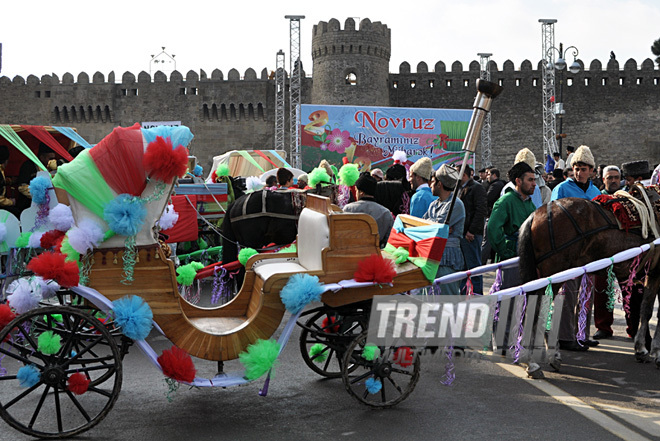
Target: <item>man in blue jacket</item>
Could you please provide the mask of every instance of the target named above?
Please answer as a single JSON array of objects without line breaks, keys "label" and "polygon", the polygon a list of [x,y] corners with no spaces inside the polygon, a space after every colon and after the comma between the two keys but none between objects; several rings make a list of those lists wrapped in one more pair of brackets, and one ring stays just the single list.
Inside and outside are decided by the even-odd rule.
[{"label": "man in blue jacket", "polygon": [[421,218],[427,211],[432,202],[438,198],[434,196],[432,190],[428,184],[433,174],[433,168],[431,159],[427,157],[422,157],[413,164],[410,169],[410,183],[415,192],[410,201],[410,215]]}]

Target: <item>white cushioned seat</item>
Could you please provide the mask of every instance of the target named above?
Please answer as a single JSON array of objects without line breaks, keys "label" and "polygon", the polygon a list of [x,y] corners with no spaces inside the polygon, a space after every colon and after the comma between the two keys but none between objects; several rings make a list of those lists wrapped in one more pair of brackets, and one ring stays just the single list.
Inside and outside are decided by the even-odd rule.
[{"label": "white cushioned seat", "polygon": [[253,267],[255,273],[265,281],[274,274],[285,273],[299,273],[308,271],[306,268],[293,261],[281,261],[271,262],[265,261],[267,262]]},{"label": "white cushioned seat", "polygon": [[318,271],[323,270],[322,250],[330,245],[328,218],[325,214],[306,208],[301,211],[298,226],[298,232],[297,251],[299,263],[308,271]]}]

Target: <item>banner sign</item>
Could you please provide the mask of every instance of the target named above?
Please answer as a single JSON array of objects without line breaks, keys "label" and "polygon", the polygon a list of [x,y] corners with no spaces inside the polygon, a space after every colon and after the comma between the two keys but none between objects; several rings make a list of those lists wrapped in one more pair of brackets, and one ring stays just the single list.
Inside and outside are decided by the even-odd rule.
[{"label": "banner sign", "polygon": [[181,121],[151,121],[149,122],[142,122],[141,126],[142,126],[143,129],[148,129],[160,126],[164,126],[177,127],[181,126]]},{"label": "banner sign", "polygon": [[410,165],[423,156],[431,157],[435,170],[443,163],[460,164],[464,156],[462,146],[473,110],[433,109],[384,107],[311,105],[300,105],[300,134],[303,169],[308,171],[317,166],[323,158],[340,168],[345,161],[359,164],[361,172],[376,168],[386,169],[393,164],[391,157],[396,150],[405,150]]}]

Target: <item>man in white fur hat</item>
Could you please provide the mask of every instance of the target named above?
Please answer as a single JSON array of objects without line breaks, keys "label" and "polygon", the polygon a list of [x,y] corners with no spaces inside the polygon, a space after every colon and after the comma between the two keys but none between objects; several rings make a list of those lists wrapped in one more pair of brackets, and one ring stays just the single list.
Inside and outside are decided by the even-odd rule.
[{"label": "man in white fur hat", "polygon": [[[534,154],[531,150],[527,148],[522,148],[517,154],[514,160],[514,165],[523,162],[530,166],[531,170],[535,170],[536,164],[536,158]],[[531,199],[535,207],[537,208],[544,204],[543,197],[541,193],[541,190],[538,185],[534,188],[534,192],[531,196]],[[510,190],[513,190],[515,187],[512,182],[508,182],[501,190],[500,197]]]},{"label": "man in white fur hat", "polygon": [[[595,160],[588,146],[582,145],[572,155],[570,165],[574,173],[573,177],[567,179],[555,187],[552,192],[551,201],[568,197],[576,197],[590,200],[599,195],[600,191],[592,183],[590,178],[595,167]],[[578,283],[575,279],[565,282],[564,287],[565,297],[563,305],[558,337],[560,349],[574,351],[585,351],[591,346],[597,346],[598,342],[589,338],[590,310],[587,315],[587,323],[584,341],[577,341],[577,320],[578,294],[579,288]]]},{"label": "man in white fur hat", "polygon": [[426,212],[431,204],[437,197],[433,195],[432,191],[428,184],[433,174],[433,168],[431,159],[427,157],[422,157],[413,164],[410,168],[410,183],[415,192],[410,201],[410,215],[421,218]]}]

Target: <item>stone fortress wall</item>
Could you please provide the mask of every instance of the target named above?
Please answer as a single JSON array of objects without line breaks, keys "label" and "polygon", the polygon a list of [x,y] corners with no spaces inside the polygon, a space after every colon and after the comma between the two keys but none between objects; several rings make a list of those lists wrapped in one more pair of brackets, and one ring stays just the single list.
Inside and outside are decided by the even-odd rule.
[{"label": "stone fortress wall", "polygon": [[[205,72],[171,73],[169,79],[160,71],[152,76],[143,71],[136,76],[128,71],[117,79],[112,71],[109,75],[81,73],[75,78],[72,74],[19,77],[0,77],[0,123],[74,126],[90,143],[96,143],[118,125],[126,126],[145,121],[180,121],[196,134],[191,148],[207,172],[213,156],[232,149],[273,148],[275,115],[275,82],[273,72],[264,68],[258,76],[252,68],[242,74],[233,68],[226,76],[217,68],[208,77]],[[420,62],[413,73],[408,62],[401,63],[396,74],[389,71],[391,31],[386,25],[363,18],[358,27],[350,17],[342,27],[336,18],[315,25],[312,34],[313,77],[303,74],[301,102],[313,104],[341,104],[433,108],[471,108],[475,94],[475,82],[480,73],[479,63],[473,60],[465,71],[460,61],[453,63],[448,71],[444,62],[437,62],[430,72],[427,63]],[[609,60],[606,66],[596,59],[578,74],[565,73],[563,131],[568,134],[563,146],[586,144],[592,148],[597,163],[618,164],[635,159],[646,159],[653,164],[660,161],[660,72],[648,58],[638,68],[636,60],[629,59],[621,68],[617,60]],[[542,86],[540,61],[536,67],[526,59],[516,71],[513,62],[506,60],[501,69],[491,60],[491,80],[504,85],[504,92],[492,103],[491,162],[503,171],[508,169],[518,149],[529,146],[542,161]],[[351,84],[346,80],[350,73],[356,81]],[[478,151],[477,166],[481,166]]]}]

